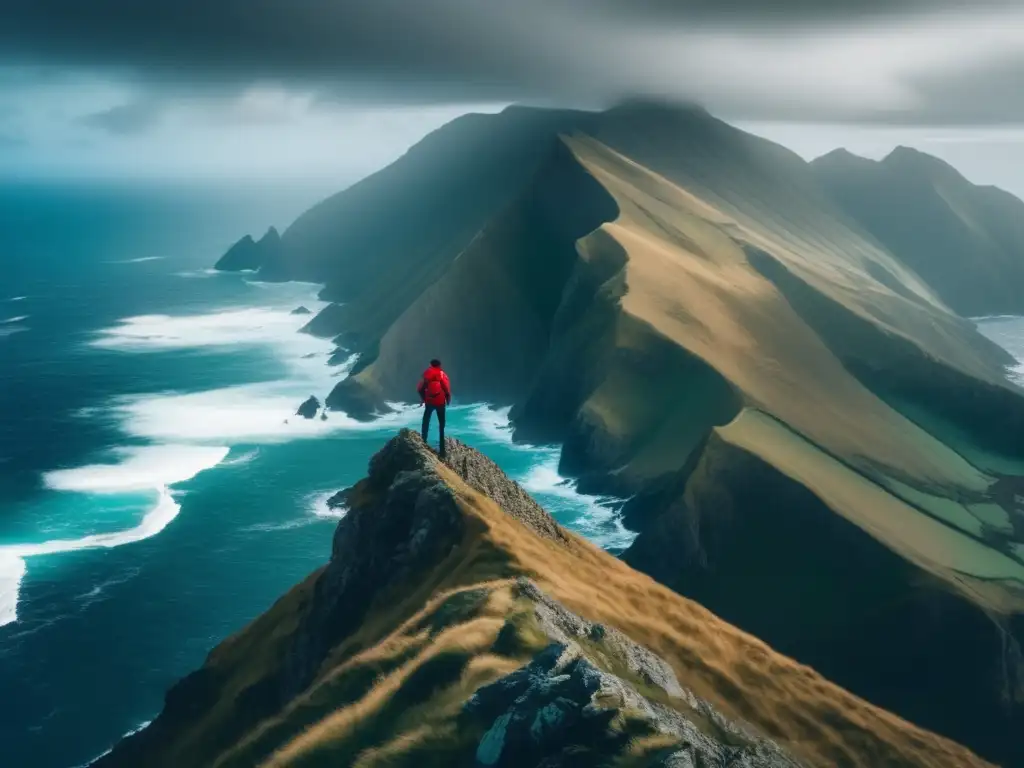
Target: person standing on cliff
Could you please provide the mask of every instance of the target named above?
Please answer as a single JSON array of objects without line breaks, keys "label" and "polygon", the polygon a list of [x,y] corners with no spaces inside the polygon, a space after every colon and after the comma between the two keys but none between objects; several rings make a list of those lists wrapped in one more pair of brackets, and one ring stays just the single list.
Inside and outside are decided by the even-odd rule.
[{"label": "person standing on cliff", "polygon": [[445,458],[445,436],[446,408],[451,402],[451,392],[449,378],[442,368],[439,360],[433,359],[423,375],[417,389],[422,405],[425,409],[422,422],[422,435],[424,442],[428,442],[429,427],[432,414],[436,411],[438,418],[440,436],[439,447],[439,456]]}]

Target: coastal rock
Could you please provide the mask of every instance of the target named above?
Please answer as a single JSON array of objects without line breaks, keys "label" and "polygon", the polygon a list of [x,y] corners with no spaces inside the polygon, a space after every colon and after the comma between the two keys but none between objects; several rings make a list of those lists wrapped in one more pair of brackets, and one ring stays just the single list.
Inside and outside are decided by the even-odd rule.
[{"label": "coastal rock", "polygon": [[308,399],[301,404],[296,413],[298,415],[308,419],[313,419],[317,414],[321,407],[321,403],[316,397],[311,395]]},{"label": "coastal rock", "polygon": [[301,305],[297,307],[290,312],[291,315],[309,315],[313,313],[306,307]]},{"label": "coastal rock", "polygon": [[272,226],[259,241],[255,241],[251,235],[246,235],[234,244],[215,264],[215,269],[223,271],[242,271],[259,270],[270,260],[276,258],[281,248],[281,238],[276,228]]}]

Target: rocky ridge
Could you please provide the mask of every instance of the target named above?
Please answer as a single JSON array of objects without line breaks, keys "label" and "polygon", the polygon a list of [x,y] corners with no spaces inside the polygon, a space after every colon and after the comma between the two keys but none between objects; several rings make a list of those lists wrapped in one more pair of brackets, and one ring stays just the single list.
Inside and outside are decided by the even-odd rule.
[{"label": "rocky ridge", "polygon": [[[814,763],[691,687],[678,673],[712,663],[698,654],[668,658],[609,622],[590,620],[557,596],[559,582],[593,579],[575,572],[595,558],[610,569],[605,594],[611,598],[615,578],[638,579],[628,600],[645,601],[649,589],[706,624],[715,646],[736,647],[740,658],[767,659],[775,685],[806,691],[788,706],[809,707],[822,690],[835,697],[834,724],[823,718],[814,727],[836,730],[831,748],[849,765],[873,765],[873,754],[889,765],[984,766],[970,753],[859,702],[668,592],[653,585],[565,531],[485,456],[450,438],[444,465],[415,433],[404,430],[371,459],[368,476],[341,494],[348,511],[334,534],[330,561],[251,625],[213,650],[205,665],[169,690],[164,710],[147,729],[122,741],[94,765],[157,768],[187,765],[241,768],[322,764],[372,766],[452,765],[596,768],[617,759],[621,765],[669,768],[791,768]],[[769,692],[757,682],[747,691],[749,712],[773,712],[757,700]],[[842,736],[847,710],[864,731],[854,740]],[[779,710],[778,734],[789,732],[786,710]],[[653,604],[646,615],[664,613]]]}]

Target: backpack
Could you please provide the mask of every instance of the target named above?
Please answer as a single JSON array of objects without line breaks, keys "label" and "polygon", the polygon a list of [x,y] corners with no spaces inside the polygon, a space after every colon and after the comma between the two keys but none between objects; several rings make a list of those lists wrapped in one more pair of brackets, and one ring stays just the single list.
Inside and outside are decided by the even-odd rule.
[{"label": "backpack", "polygon": [[431,369],[426,375],[427,385],[425,389],[425,395],[430,398],[438,398],[443,396],[443,389],[441,383],[441,373],[440,369]]}]

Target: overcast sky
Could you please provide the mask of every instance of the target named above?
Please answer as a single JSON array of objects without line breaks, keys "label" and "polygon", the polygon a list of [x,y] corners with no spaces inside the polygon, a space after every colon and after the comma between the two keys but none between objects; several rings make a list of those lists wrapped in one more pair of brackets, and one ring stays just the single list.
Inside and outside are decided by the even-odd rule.
[{"label": "overcast sky", "polygon": [[951,160],[970,178],[1024,192],[1024,3],[1009,0],[401,0],[0,0],[0,171],[5,174],[191,176],[361,175],[389,161],[419,137],[462,111],[498,108],[511,100],[598,107],[632,95],[699,101],[717,114],[784,143],[809,158],[840,145],[871,156],[881,156],[897,144],[909,144]]}]

